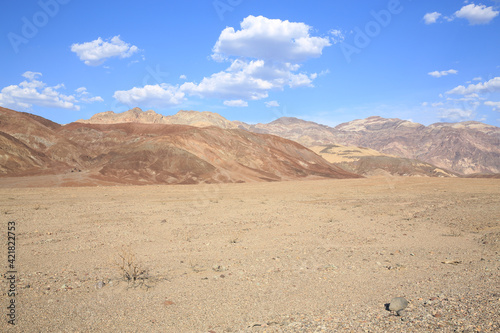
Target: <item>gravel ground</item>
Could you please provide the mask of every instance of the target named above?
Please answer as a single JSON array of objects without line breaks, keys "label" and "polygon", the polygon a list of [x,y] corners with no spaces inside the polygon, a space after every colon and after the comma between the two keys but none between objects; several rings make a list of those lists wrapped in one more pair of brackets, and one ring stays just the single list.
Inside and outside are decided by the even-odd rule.
[{"label": "gravel ground", "polygon": [[[378,177],[365,179],[246,184],[179,186],[136,186],[69,188],[0,188],[0,216],[5,235],[9,221],[16,221],[16,326],[8,325],[5,315],[0,322],[0,331],[37,332],[335,332],[495,332],[500,330],[500,194],[500,180]],[[399,295],[410,302],[399,317],[385,309],[385,304]],[[1,307],[6,315],[8,282],[3,278]],[[2,250],[0,259],[7,264],[7,250]]]}]

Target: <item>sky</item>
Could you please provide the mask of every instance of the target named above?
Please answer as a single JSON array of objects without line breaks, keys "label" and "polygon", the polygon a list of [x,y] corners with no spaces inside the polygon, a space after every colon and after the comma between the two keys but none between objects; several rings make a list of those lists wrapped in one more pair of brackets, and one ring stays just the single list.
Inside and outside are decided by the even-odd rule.
[{"label": "sky", "polygon": [[3,2],[0,18],[0,106],[41,116],[62,124],[89,118],[95,113],[107,111],[122,112],[135,107],[169,116],[183,110],[209,111],[218,113],[230,120],[239,120],[249,123],[266,123],[283,116],[299,118],[332,126],[348,121],[374,116],[405,119],[424,124],[475,120],[500,127],[500,1],[370,0],[308,0],[182,0],[104,1],[84,0],[25,0]]}]

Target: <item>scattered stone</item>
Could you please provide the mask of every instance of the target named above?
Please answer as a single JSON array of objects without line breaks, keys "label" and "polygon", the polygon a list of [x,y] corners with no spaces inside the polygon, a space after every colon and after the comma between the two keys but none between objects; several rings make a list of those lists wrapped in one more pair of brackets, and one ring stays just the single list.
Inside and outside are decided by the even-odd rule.
[{"label": "scattered stone", "polygon": [[388,307],[389,311],[394,311],[398,316],[402,315],[399,313],[404,310],[408,305],[408,301],[403,297],[396,297],[392,299]]},{"label": "scattered stone", "polygon": [[211,268],[215,271],[218,272],[222,272],[227,270],[227,267],[220,265],[215,265]]}]

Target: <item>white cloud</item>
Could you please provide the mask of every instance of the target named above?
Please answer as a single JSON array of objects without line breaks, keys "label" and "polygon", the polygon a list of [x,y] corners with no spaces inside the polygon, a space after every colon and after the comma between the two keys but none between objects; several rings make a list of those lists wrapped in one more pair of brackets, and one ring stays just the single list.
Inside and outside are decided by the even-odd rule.
[{"label": "white cloud", "polygon": [[38,76],[42,76],[42,73],[38,72],[27,71],[21,75],[31,81],[36,79]]},{"label": "white cloud", "polygon": [[464,121],[473,119],[475,114],[474,110],[467,109],[453,108],[449,108],[447,109],[440,109],[439,116],[441,119],[451,121]]},{"label": "white cloud", "polygon": [[84,102],[89,103],[98,101],[103,102],[102,98],[98,96],[92,98],[83,86],[76,90],[77,95],[65,95],[58,91],[62,88],[65,88],[63,84],[58,84],[52,87],[39,80],[42,74],[38,72],[27,71],[21,75],[28,80],[23,81],[18,85],[11,85],[3,88],[0,92],[0,105],[6,107],[22,110],[27,110],[31,109],[33,105],[45,107],[49,107],[76,110],[81,109],[77,102]]},{"label": "white cloud", "polygon": [[302,22],[295,22],[283,21],[279,19],[271,19],[261,16],[256,17],[251,15],[243,20],[240,24],[241,30],[235,31],[234,27],[226,27],[221,33],[218,40],[213,48],[213,59],[218,60],[224,59],[230,56],[243,57],[276,61],[297,63],[312,58],[321,56],[323,48],[331,45],[328,37],[316,37],[310,36],[311,27]]},{"label": "white cloud", "polygon": [[109,58],[114,57],[127,58],[139,51],[137,46],[126,43],[120,39],[120,35],[114,37],[109,41],[103,41],[100,37],[96,40],[80,44],[76,43],[72,44],[71,51],[76,53],[80,59],[87,65],[92,66],[97,66],[102,64]]},{"label": "white cloud", "polygon": [[[231,64],[225,69],[203,78],[198,82],[185,82],[179,86],[156,85],[115,92],[114,98],[125,104],[135,106],[145,103],[152,105],[179,105],[188,96],[197,96],[203,98],[216,98],[224,100],[224,105],[235,106],[246,106],[248,101],[267,98],[270,90],[282,90],[286,88],[313,87],[313,81],[318,77],[318,73],[307,73],[299,71],[302,61],[321,56],[323,48],[330,45],[329,37],[315,37],[310,35],[312,28],[306,24],[262,17],[248,16],[240,24],[241,30],[236,31],[233,27],[228,27],[223,30],[213,48],[212,59],[224,61]],[[187,79],[186,75],[180,75],[180,79]],[[331,33],[338,37],[340,33]]]},{"label": "white cloud", "polygon": [[437,12],[434,12],[430,13],[426,13],[423,18],[426,25],[427,24],[432,24],[437,22],[437,20],[442,14]]},{"label": "white cloud", "polygon": [[456,11],[454,15],[459,18],[464,18],[468,20],[470,25],[483,24],[487,24],[500,13],[497,11],[493,10],[493,7],[487,7],[484,5],[480,5],[470,4],[465,6],[464,6],[458,11]]},{"label": "white cloud", "polygon": [[500,92],[500,77],[496,77],[484,83],[481,82],[476,84],[471,84],[466,87],[462,85],[458,86],[451,90],[445,93],[448,94],[458,94],[465,95],[474,93],[495,92]]},{"label": "white cloud", "polygon": [[177,105],[183,102],[185,96],[184,92],[180,91],[179,87],[161,83],[163,84],[150,85],[146,85],[142,88],[136,87],[126,91],[116,91],[113,96],[119,102],[133,107],[137,106],[152,107],[152,108],[159,107],[168,107]]},{"label": "white cloud", "polygon": [[487,101],[483,103],[485,104],[484,105],[493,107],[493,110],[496,111],[500,111],[500,102]]},{"label": "white cloud", "polygon": [[480,100],[481,100],[480,96],[476,93],[472,93],[470,94],[464,95],[464,96],[460,98],[456,98],[456,99],[448,97],[447,100],[452,101],[456,101],[469,102],[473,101],[476,104],[480,103],[477,101]]},{"label": "white cloud", "polygon": [[330,70],[328,69],[324,70],[322,70],[318,75],[318,76],[322,76],[327,75],[330,73]]},{"label": "white cloud", "polygon": [[451,69],[450,70],[442,71],[437,71],[429,72],[428,75],[438,78],[444,76],[446,76],[450,74],[457,74],[458,72],[457,70]]},{"label": "white cloud", "polygon": [[240,99],[238,100],[227,100],[223,102],[224,105],[232,107],[246,107],[248,106],[248,102],[244,101]]},{"label": "white cloud", "polygon": [[458,88],[456,94],[460,90],[460,97],[449,96],[450,92],[446,92],[447,96],[442,94],[438,96],[442,99],[427,105],[432,106],[438,115],[442,120],[454,122],[458,121],[473,120],[477,115],[478,108],[482,103],[483,98],[478,93],[464,91],[468,88],[462,87],[463,90]]},{"label": "white cloud", "polygon": [[270,64],[263,60],[246,61],[238,59],[233,61],[230,67],[224,71],[216,73],[208,77],[206,77],[198,84],[191,82],[184,83],[180,88],[180,90],[189,94],[207,98],[239,99],[248,100],[258,100],[268,97],[268,90],[283,90],[286,86],[293,88],[307,86],[312,86],[312,82],[317,75],[313,74],[293,73],[301,67],[298,65],[293,65],[288,63],[282,64],[274,62]]},{"label": "white cloud", "polygon": [[482,81],[482,77],[476,77],[471,80],[473,81]]},{"label": "white cloud", "polygon": [[267,101],[269,102],[265,102],[266,107],[278,107],[280,106],[278,102],[276,101]]},{"label": "white cloud", "polygon": [[179,79],[186,80],[187,78],[187,76],[185,75],[181,75],[180,74]]},{"label": "white cloud", "polygon": [[76,90],[78,99],[82,102],[87,103],[99,102],[103,102],[104,100],[99,96],[91,96],[90,94],[85,87],[81,87],[77,89]]},{"label": "white cloud", "polygon": [[334,29],[329,31],[329,32],[332,36],[330,38],[331,42],[334,44],[340,43],[344,41],[345,39],[345,35],[341,30]]}]

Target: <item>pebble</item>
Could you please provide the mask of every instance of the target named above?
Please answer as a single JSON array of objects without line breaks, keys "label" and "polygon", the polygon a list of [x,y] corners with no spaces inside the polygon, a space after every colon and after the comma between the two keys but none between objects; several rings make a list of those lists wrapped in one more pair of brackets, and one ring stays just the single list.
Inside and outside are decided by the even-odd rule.
[{"label": "pebble", "polygon": [[222,272],[227,270],[227,267],[220,265],[215,265],[211,268],[215,271],[218,272]]},{"label": "pebble", "polygon": [[408,301],[403,297],[397,297],[392,299],[389,305],[389,310],[391,311],[395,311],[398,316],[400,315],[400,311],[403,311],[408,305]]}]

